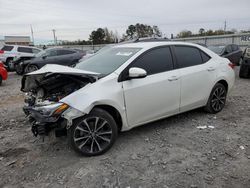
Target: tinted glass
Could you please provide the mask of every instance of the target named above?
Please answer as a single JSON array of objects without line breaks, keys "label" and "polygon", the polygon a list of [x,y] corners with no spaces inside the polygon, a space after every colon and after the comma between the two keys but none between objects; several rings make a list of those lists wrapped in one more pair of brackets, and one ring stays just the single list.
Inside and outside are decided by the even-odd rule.
[{"label": "tinted glass", "polygon": [[202,57],[203,63],[204,63],[210,60],[211,57],[209,56],[205,53],[201,51],[200,52]]},{"label": "tinted glass", "polygon": [[41,50],[33,48],[32,47],[32,52],[35,54],[39,54],[37,53],[41,52]]},{"label": "tinted glass", "polygon": [[46,55],[49,57],[57,56],[57,50],[53,50],[55,49],[46,51]]},{"label": "tinted glass", "polygon": [[99,52],[77,64],[75,68],[81,69],[83,70],[95,72],[105,75],[109,74],[113,72],[129,59],[141,49],[142,48],[131,48],[123,47],[119,47],[117,48],[110,48],[106,50]]},{"label": "tinted glass", "polygon": [[175,51],[178,64],[179,68],[189,67],[192,66],[199,65],[203,63],[200,52],[200,50],[196,48],[185,46],[175,46]]},{"label": "tinted glass", "polygon": [[210,46],[207,48],[219,55],[222,54],[225,48],[225,46]]},{"label": "tinted glass", "polygon": [[235,51],[239,50],[239,47],[237,45],[233,44],[232,46],[232,50]]},{"label": "tinted glass", "polygon": [[18,52],[27,53],[33,53],[32,50],[32,48],[20,47],[18,47],[17,50]]},{"label": "tinted glass", "polygon": [[15,47],[13,46],[5,46],[0,50],[6,51],[10,51]]},{"label": "tinted glass", "polygon": [[151,50],[137,59],[130,67],[136,67],[144,69],[147,73],[148,75],[168,71],[173,69],[173,64],[171,52],[169,47],[161,47],[163,48],[159,48]]},{"label": "tinted glass", "polygon": [[232,47],[233,46],[230,45],[226,46],[225,50],[227,53],[231,53],[232,51]]},{"label": "tinted glass", "polygon": [[59,55],[66,55],[75,53],[76,52],[71,50],[67,50],[61,49],[63,50],[58,50],[57,53]]}]

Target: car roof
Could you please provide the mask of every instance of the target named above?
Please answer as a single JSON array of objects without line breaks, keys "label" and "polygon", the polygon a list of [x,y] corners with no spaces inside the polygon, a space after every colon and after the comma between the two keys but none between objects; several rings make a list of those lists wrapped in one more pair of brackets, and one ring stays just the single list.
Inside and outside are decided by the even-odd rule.
[{"label": "car roof", "polygon": [[186,42],[169,41],[165,41],[167,42],[159,41],[161,42],[144,42],[132,43],[118,44],[114,46],[111,46],[115,48],[123,47],[140,48],[150,48],[159,46],[174,45],[184,45],[188,46],[201,47],[200,45],[192,43]]}]

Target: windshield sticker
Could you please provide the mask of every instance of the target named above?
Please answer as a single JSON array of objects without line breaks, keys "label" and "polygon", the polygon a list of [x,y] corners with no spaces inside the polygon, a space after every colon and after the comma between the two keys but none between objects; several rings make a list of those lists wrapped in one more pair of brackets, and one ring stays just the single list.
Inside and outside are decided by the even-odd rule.
[{"label": "windshield sticker", "polygon": [[115,55],[120,56],[129,56],[133,54],[132,52],[119,52]]}]

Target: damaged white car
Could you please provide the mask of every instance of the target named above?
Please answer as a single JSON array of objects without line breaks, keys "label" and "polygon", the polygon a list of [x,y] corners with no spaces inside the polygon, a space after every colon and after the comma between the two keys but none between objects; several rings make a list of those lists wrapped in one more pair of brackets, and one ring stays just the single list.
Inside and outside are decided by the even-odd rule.
[{"label": "damaged white car", "polygon": [[222,110],[225,105],[227,93],[231,90],[234,83],[234,75],[233,66],[229,60],[220,57],[206,48],[195,44],[175,42],[138,42],[113,46],[81,62],[74,68],[57,65],[47,65],[39,70],[28,74],[23,77],[21,90],[27,94],[24,110],[32,124],[32,131],[35,136],[39,135],[44,136],[54,129],[56,136],[67,135],[70,144],[74,150],[86,156],[98,155],[104,153],[112,146],[116,139],[119,131],[125,131],[137,126],[180,113],[196,108],[203,107],[210,113],[216,113]]}]

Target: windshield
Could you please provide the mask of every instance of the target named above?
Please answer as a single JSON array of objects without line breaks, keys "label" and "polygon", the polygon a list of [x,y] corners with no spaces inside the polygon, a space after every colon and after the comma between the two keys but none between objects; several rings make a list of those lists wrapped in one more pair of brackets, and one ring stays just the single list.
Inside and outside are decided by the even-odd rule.
[{"label": "windshield", "polygon": [[77,64],[75,68],[77,68],[83,70],[95,72],[99,73],[103,75],[107,75],[111,73],[121,66],[124,63],[142,48],[133,48],[119,47],[117,48],[109,48],[105,50],[101,51],[93,56]]},{"label": "windshield", "polygon": [[42,50],[44,51],[41,51],[34,56],[36,57],[41,57],[45,55],[46,55],[47,50]]},{"label": "windshield", "polygon": [[209,46],[208,49],[209,49],[217,54],[222,54],[223,50],[224,50],[225,46]]}]

